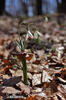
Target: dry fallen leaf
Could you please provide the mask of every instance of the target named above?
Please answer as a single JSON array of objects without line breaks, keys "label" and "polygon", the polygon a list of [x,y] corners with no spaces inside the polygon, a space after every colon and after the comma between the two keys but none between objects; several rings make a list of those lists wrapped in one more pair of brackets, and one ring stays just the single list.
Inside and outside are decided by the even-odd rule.
[{"label": "dry fallen leaf", "polygon": [[20,82],[15,85],[20,88],[22,93],[26,94],[30,94],[31,87],[30,89],[30,87],[25,85],[24,83]]},{"label": "dry fallen leaf", "polygon": [[53,79],[52,78],[48,73],[47,71],[43,70],[42,75],[42,82],[49,82]]},{"label": "dry fallen leaf", "polygon": [[21,53],[12,53],[15,57],[16,55],[21,62],[23,58],[24,58],[29,61],[32,59],[33,55],[32,53],[28,53],[25,52]]},{"label": "dry fallen leaf", "polygon": [[41,74],[34,74],[32,80],[32,84],[33,86],[41,84]]},{"label": "dry fallen leaf", "polygon": [[22,77],[23,76],[17,76],[19,77],[14,77],[7,79],[3,79],[3,85],[6,86],[13,86],[20,82]]},{"label": "dry fallen leaf", "polygon": [[22,92],[12,87],[5,87],[3,91],[2,92],[2,93],[9,94],[18,94]]},{"label": "dry fallen leaf", "polygon": [[12,68],[12,66],[7,66],[5,67],[0,69],[0,74],[7,71],[8,70]]},{"label": "dry fallen leaf", "polygon": [[47,100],[43,97],[39,96],[35,95],[36,96],[31,96],[24,100]]}]

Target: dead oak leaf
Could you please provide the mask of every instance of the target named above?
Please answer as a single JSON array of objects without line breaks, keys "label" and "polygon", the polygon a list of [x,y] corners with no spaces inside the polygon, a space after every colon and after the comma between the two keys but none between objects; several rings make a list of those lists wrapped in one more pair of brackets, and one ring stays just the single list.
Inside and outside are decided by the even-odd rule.
[{"label": "dead oak leaf", "polygon": [[12,66],[7,66],[5,67],[0,69],[0,74],[3,73],[12,68]]},{"label": "dead oak leaf", "polygon": [[30,89],[30,87],[25,85],[24,83],[20,82],[15,85],[20,88],[22,92],[22,93],[26,94],[30,94],[31,87]]},{"label": "dead oak leaf", "polygon": [[30,61],[32,59],[33,55],[32,53],[28,53],[25,52],[21,53],[11,53],[15,56],[17,56],[17,57],[21,62],[24,57],[27,61]]},{"label": "dead oak leaf", "polygon": [[3,79],[3,85],[6,86],[13,86],[17,84],[17,83],[21,81],[22,77],[23,76],[19,76],[17,77],[13,77],[9,79]]},{"label": "dead oak leaf", "polygon": [[34,95],[36,96],[31,96],[25,99],[26,100],[46,100],[45,97],[40,97],[42,96]]},{"label": "dead oak leaf", "polygon": [[12,87],[5,87],[5,88],[2,92],[2,93],[13,94],[21,93],[22,92]]}]

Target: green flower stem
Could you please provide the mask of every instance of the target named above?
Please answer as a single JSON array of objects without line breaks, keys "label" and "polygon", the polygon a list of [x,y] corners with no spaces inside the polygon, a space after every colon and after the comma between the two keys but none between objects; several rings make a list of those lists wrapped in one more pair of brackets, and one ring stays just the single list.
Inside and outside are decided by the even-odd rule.
[{"label": "green flower stem", "polygon": [[23,70],[24,82],[25,85],[28,85],[27,72],[27,68],[26,59],[24,57],[22,60],[23,68]]},{"label": "green flower stem", "polygon": [[22,25],[18,24],[18,31],[19,41],[20,39],[20,32],[21,26]]}]

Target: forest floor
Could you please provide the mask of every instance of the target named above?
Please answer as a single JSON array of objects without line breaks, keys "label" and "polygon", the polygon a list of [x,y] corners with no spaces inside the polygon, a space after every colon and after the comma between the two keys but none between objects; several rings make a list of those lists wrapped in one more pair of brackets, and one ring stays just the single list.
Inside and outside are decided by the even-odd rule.
[{"label": "forest floor", "polygon": [[[29,29],[33,35],[35,26],[40,35],[41,34],[37,42],[35,38],[36,38],[34,35],[34,39],[29,38],[29,41],[27,38],[26,43],[25,54],[28,56],[26,60],[27,62],[27,71],[28,81],[28,85],[25,85],[23,80],[24,80],[23,72],[23,68],[21,60],[22,55],[23,57],[21,50],[20,52],[20,48],[16,45],[15,40],[16,42],[19,38],[17,32],[18,22],[18,18],[13,18],[6,16],[2,16],[4,17],[0,17],[0,100],[40,100],[66,100],[66,18],[65,16],[61,16],[57,18],[55,15],[55,17],[51,16],[45,17],[39,16],[26,19],[23,19],[24,26],[23,24],[20,31],[21,38],[22,37],[24,37],[26,31],[26,26],[30,24],[31,23],[33,23],[34,24],[30,26]],[[17,57],[12,56],[14,52]],[[20,20],[22,20],[21,18]]]}]

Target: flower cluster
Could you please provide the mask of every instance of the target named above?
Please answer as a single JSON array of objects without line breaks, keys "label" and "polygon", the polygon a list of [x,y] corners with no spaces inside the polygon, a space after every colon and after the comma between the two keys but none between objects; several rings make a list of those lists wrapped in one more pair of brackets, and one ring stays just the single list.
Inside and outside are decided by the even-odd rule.
[{"label": "flower cluster", "polygon": [[25,40],[28,40],[28,38],[35,39],[36,39],[40,36],[43,36],[41,32],[40,34],[40,32],[36,30],[33,35],[30,30],[28,30],[26,35]]}]

